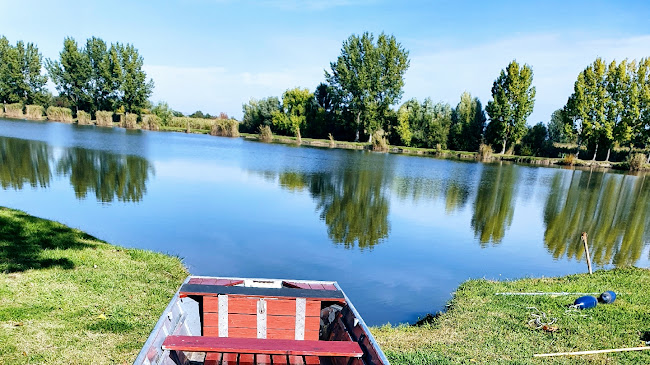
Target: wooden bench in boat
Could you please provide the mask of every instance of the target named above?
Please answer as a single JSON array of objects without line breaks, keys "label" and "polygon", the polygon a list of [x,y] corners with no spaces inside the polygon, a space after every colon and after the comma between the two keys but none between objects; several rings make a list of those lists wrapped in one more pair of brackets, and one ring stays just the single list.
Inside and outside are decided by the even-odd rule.
[{"label": "wooden bench in boat", "polygon": [[302,356],[345,357],[363,357],[363,352],[358,343],[350,341],[325,341],[258,339],[254,338],[233,338],[198,336],[167,336],[162,345],[163,349],[168,350],[195,352],[210,352],[275,355]]}]

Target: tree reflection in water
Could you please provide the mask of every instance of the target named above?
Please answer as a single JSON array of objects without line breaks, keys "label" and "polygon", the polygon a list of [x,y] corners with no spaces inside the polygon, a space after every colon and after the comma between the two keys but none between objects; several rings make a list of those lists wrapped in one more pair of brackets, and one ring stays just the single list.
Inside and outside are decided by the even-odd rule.
[{"label": "tree reflection in water", "polygon": [[618,267],[632,265],[640,258],[644,244],[649,239],[647,229],[650,224],[648,212],[650,208],[650,185],[645,176],[618,175],[584,171],[575,171],[570,175],[558,173],[554,176],[544,210],[544,221],[546,226],[544,243],[555,259],[563,257],[580,260],[585,256],[580,236],[582,232],[588,232],[590,253],[593,261],[599,265],[613,264]]},{"label": "tree reflection in water", "polygon": [[484,248],[489,243],[497,244],[501,242],[505,235],[506,230],[510,227],[515,212],[514,199],[516,190],[518,174],[518,169],[516,166],[502,165],[497,166],[493,165],[485,165],[482,171],[474,205],[474,211],[471,221],[471,225],[480,243]]},{"label": "tree reflection in water", "polygon": [[121,155],[103,151],[80,148],[65,148],[57,160],[45,142],[24,140],[6,137],[0,137],[0,185],[4,188],[22,189],[24,184],[28,183],[33,187],[49,187],[53,172],[53,165],[55,165],[57,175],[68,176],[77,198],[84,199],[89,192],[94,192],[98,201],[105,202],[110,202],[114,200],[136,202],[140,201],[146,192],[146,183],[153,172],[153,168],[147,160],[139,156]]},{"label": "tree reflection in water", "polygon": [[51,157],[51,151],[46,143],[37,141],[31,141],[6,137],[0,138],[0,184],[4,189],[13,188],[19,190],[23,188],[26,183],[33,187],[49,187],[52,175],[50,167]]}]

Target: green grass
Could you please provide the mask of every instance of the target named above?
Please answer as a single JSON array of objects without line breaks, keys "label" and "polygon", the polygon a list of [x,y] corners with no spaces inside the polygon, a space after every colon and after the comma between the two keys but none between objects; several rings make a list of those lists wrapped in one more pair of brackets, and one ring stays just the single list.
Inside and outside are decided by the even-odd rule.
[{"label": "green grass", "polygon": [[[447,312],[426,318],[416,325],[374,327],[372,332],[393,364],[464,364],[475,363],[498,364],[574,364],[578,363],[601,364],[650,364],[650,350],[642,351],[572,357],[533,358],[533,354],[618,348],[641,346],[644,341],[650,341],[650,294],[646,288],[650,287],[650,269],[626,268],[607,271],[597,271],[593,275],[583,274],[558,278],[524,279],[515,281],[497,282],[482,280],[469,280],[458,288]],[[566,314],[567,307],[578,296],[495,296],[496,292],[601,292],[612,289],[619,294],[614,304],[601,304],[578,313]],[[532,310],[526,307],[535,307],[550,316],[558,319],[558,331],[551,333],[530,328],[527,324]]]},{"label": "green grass", "polygon": [[160,315],[187,273],[179,259],[154,252],[117,247],[101,241],[78,230],[69,228],[58,223],[30,216],[18,211],[0,208],[0,364],[97,364],[132,363]]}]

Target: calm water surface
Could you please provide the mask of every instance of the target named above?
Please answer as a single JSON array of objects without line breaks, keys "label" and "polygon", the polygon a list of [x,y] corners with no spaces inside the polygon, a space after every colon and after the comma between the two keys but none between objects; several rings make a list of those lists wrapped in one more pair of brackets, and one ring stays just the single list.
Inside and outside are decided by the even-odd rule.
[{"label": "calm water surface", "polygon": [[599,269],[630,265],[650,267],[650,176],[498,164],[483,164],[354,151],[301,148],[198,135],[163,133],[36,122],[0,120],[0,205],[20,209],[37,216],[60,221],[115,244],[153,250],[181,256],[193,274],[210,275],[337,280],[369,324],[411,322],[427,313],[442,310],[458,284],[469,278],[513,279],[528,276],[552,276],[586,271],[579,234],[589,232],[593,260]]}]

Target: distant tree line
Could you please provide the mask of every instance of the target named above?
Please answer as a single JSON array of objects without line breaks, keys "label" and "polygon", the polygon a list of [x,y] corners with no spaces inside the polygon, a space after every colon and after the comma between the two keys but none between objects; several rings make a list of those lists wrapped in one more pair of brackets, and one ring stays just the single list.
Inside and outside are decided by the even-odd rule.
[{"label": "distant tree line", "polygon": [[[404,84],[403,76],[409,65],[408,53],[394,37],[382,33],[376,38],[370,33],[350,36],[343,44],[340,55],[325,72],[325,80],[312,91],[302,88],[289,89],[280,98],[272,96],[259,100],[253,99],[243,105],[242,132],[255,133],[263,126],[269,127],[275,134],[316,138],[333,138],[350,141],[372,141],[374,134],[394,145],[467,151],[478,151],[482,143],[503,154],[514,153],[522,155],[558,157],[561,152],[571,152],[577,154],[586,147],[596,155],[599,150],[623,147],[642,149],[650,146],[650,83],[649,60],[613,62],[607,67],[600,58],[579,75],[574,92],[565,107],[554,112],[547,123],[540,122],[532,126],[526,124],[534,108],[536,89],[533,85],[533,70],[529,64],[520,65],[515,59],[502,70],[492,85],[491,93],[492,97],[484,108],[480,100],[467,92],[463,93],[455,107],[443,102],[435,102],[428,98],[421,102],[413,98],[399,105]],[[558,143],[566,146],[555,147]]]},{"label": "distant tree line", "polygon": [[[478,151],[483,145],[503,154],[558,157],[561,152],[571,152],[578,156],[585,150],[592,153],[592,159],[610,160],[612,150],[621,160],[621,151],[631,155],[634,150],[647,150],[650,145],[650,58],[608,63],[599,58],[578,75],[573,92],[564,107],[553,112],[548,122],[528,127],[527,122],[534,108],[536,94],[532,67],[513,60],[502,70],[492,85],[491,98],[484,108],[480,100],[465,91],[455,107],[447,103],[413,99],[400,104],[403,93],[404,75],[410,64],[409,53],[393,36],[382,33],[377,37],[367,32],[360,35],[353,35],[343,42],[340,54],[324,73],[324,80],[313,91],[303,88],[288,89],[281,97],[272,96],[258,100],[254,99],[243,105],[243,118],[239,127],[242,132],[257,133],[261,127],[268,127],[273,133],[291,136],[372,142],[381,139],[383,143],[407,147],[419,147],[443,150]],[[153,114],[164,124],[184,115],[163,102],[154,105],[149,101],[154,83],[143,70],[143,58],[132,44],[109,44],[94,36],[81,45],[71,38],[65,38],[58,60],[44,60],[35,44],[18,41],[14,46],[4,37],[0,37],[0,102],[20,105],[60,106],[92,114],[105,110],[118,113]],[[196,119],[231,120],[225,113],[215,116],[197,111],[188,117]],[[59,94],[54,97],[45,87],[49,76]],[[203,126],[204,122],[177,121],[175,128],[183,122],[189,132],[191,123]]]}]

